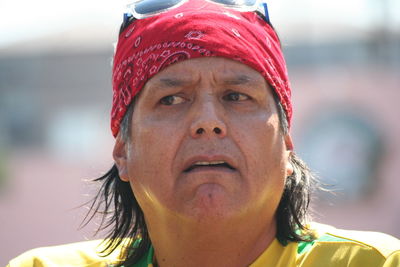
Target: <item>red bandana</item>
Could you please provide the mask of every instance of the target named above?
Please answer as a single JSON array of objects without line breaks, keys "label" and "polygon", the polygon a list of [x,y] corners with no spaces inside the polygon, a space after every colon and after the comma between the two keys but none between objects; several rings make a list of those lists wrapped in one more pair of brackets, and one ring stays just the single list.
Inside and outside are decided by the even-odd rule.
[{"label": "red bandana", "polygon": [[112,135],[117,136],[121,120],[133,98],[144,86],[147,81],[164,68],[174,63],[192,58],[207,57],[223,57],[235,60],[245,64],[258,71],[275,90],[286,113],[290,125],[292,115],[291,92],[286,66],[278,38],[274,31],[260,16],[253,12],[240,12],[207,2],[192,0],[179,7],[157,16],[134,21],[120,35],[114,59],[112,82],[113,86],[113,100],[111,118]]}]

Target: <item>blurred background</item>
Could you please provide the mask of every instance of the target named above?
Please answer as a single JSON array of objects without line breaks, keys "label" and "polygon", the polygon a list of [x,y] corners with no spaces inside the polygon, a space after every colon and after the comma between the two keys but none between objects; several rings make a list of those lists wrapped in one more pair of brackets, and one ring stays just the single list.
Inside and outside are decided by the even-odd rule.
[{"label": "blurred background", "polygon": [[[46,0],[26,1],[0,0],[0,240],[2,247],[0,254],[0,266],[6,265],[7,261],[30,248],[91,239],[96,225],[92,223],[82,230],[78,229],[86,209],[80,206],[90,199],[97,188],[87,180],[100,176],[111,167],[113,139],[109,127],[109,112],[111,104],[111,60],[124,5],[124,1],[87,0],[83,1],[73,0],[61,2]],[[306,160],[322,181],[335,194],[317,193],[312,203],[315,220],[343,228],[386,232],[400,238],[400,181],[397,173],[400,163],[400,0],[345,0],[329,1],[307,0],[298,1],[282,0],[271,0],[269,6],[271,19],[283,43],[293,90],[294,114],[292,131],[297,153]]]}]

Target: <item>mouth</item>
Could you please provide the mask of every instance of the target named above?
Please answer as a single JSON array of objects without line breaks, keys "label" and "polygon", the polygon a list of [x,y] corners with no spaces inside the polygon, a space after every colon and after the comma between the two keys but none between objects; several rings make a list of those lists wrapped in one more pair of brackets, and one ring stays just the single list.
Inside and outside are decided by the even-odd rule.
[{"label": "mouth", "polygon": [[203,169],[205,170],[216,169],[214,170],[220,169],[235,170],[237,170],[228,163],[224,161],[199,161],[195,162],[183,171],[186,173],[190,172],[194,170],[199,170]]}]

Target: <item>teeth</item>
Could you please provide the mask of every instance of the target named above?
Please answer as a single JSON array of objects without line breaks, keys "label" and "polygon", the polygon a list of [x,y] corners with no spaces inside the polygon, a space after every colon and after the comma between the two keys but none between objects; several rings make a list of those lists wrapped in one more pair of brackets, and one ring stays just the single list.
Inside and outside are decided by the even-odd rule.
[{"label": "teeth", "polygon": [[202,162],[197,162],[193,165],[198,165],[203,166],[212,165],[225,164],[225,162],[223,161],[214,161],[210,162],[200,161]]}]

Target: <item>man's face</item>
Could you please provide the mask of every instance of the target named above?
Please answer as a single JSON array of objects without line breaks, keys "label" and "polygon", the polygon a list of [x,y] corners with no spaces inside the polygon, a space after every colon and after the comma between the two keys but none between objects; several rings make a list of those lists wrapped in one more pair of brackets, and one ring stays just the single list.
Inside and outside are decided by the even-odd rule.
[{"label": "man's face", "polygon": [[167,67],[147,82],[136,103],[133,114],[130,140],[125,144],[121,139],[117,138],[114,155],[122,180],[130,182],[135,196],[144,212],[146,219],[171,215],[199,221],[248,216],[256,216],[260,219],[271,219],[274,215],[283,191],[285,178],[292,172],[288,158],[291,147],[290,136],[284,136],[280,130],[278,114],[271,90],[261,74],[246,65],[224,58],[200,58],[187,60]]}]

